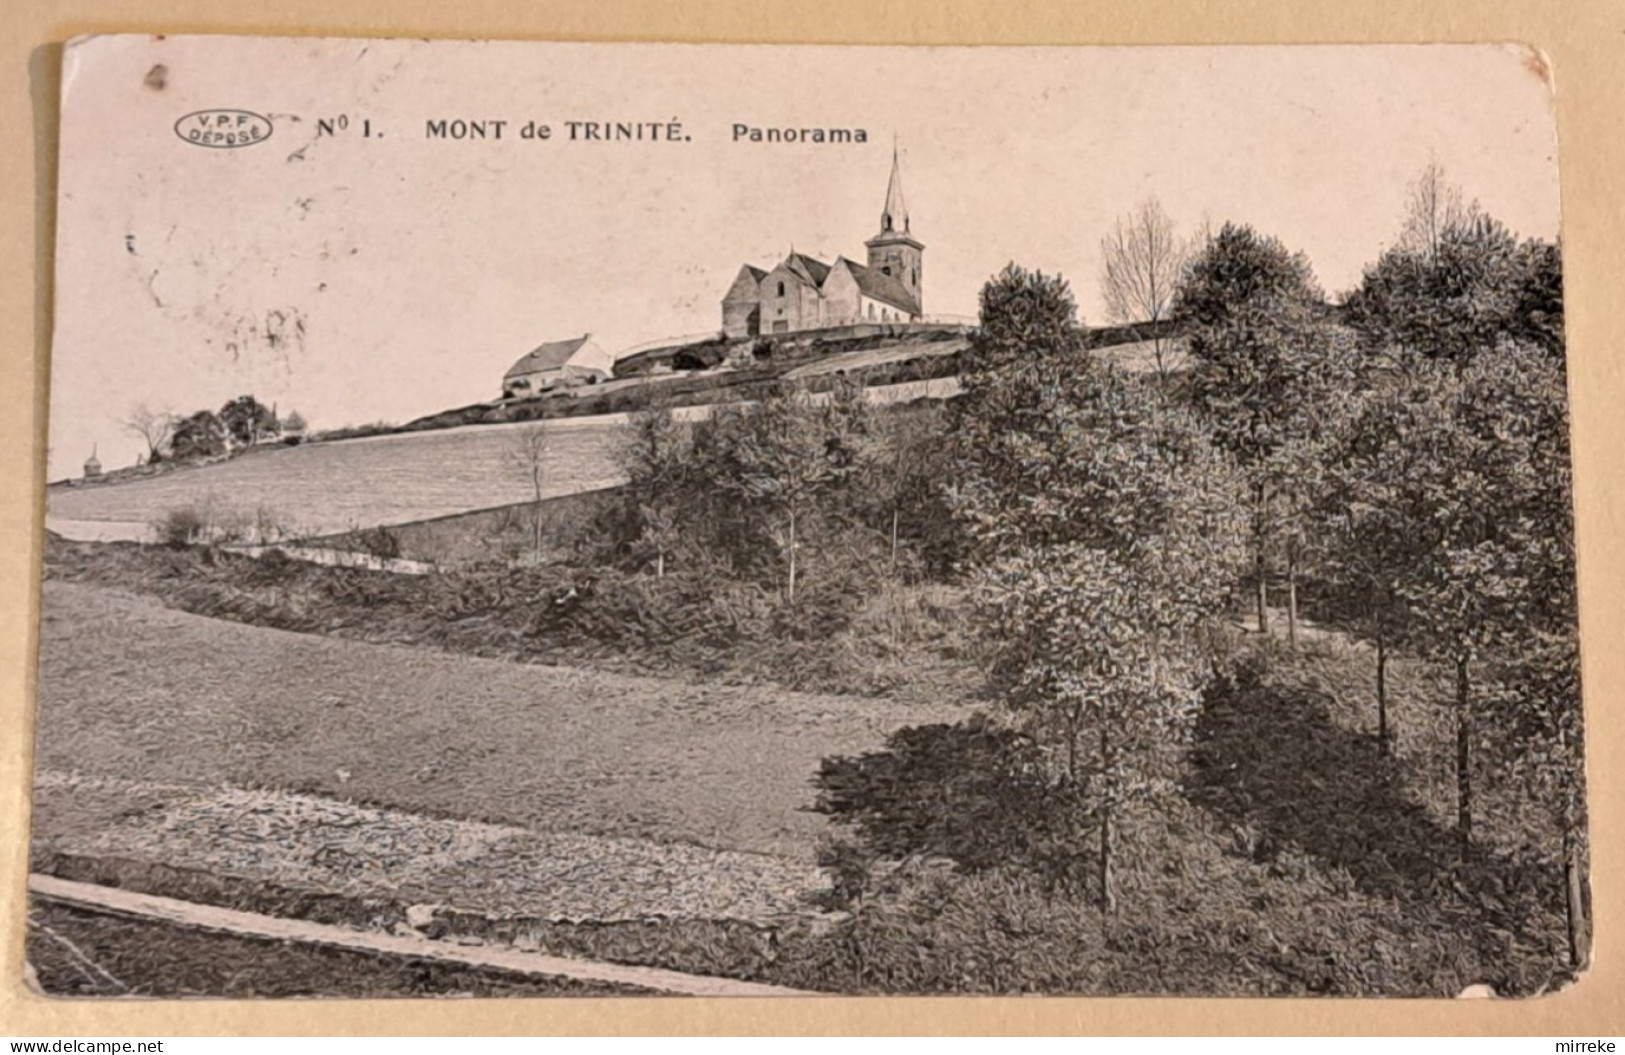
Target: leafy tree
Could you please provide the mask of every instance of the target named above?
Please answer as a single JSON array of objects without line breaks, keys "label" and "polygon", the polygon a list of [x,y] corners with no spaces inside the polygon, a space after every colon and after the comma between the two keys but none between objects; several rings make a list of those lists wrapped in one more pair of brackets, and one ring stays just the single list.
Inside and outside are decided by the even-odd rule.
[{"label": "leafy tree", "polygon": [[1520,243],[1506,227],[1463,198],[1461,190],[1445,182],[1442,169],[1431,163],[1412,185],[1411,198],[1398,243],[1364,273],[1360,286],[1345,297],[1346,315],[1371,350],[1410,349],[1418,354],[1459,364],[1509,338],[1559,356],[1563,349],[1563,304],[1560,247],[1536,239]]},{"label": "leafy tree", "polygon": [[250,395],[242,395],[221,407],[218,417],[226,431],[228,442],[238,446],[248,446],[275,432],[277,425],[276,417],[273,411]]},{"label": "leafy tree", "polygon": [[633,413],[624,429],[619,459],[627,476],[628,509],[636,525],[638,547],[653,556],[657,577],[664,577],[668,558],[677,547],[681,534],[679,526],[689,483],[691,454],[688,432],[667,407],[652,407]]},{"label": "leafy tree", "polygon": [[1377,350],[1407,348],[1429,357],[1459,363],[1494,345],[1508,332],[1523,290],[1522,260],[1516,240],[1504,227],[1489,217],[1480,217],[1470,227],[1446,230],[1432,257],[1404,249],[1389,250],[1364,274],[1360,287],[1345,299],[1346,315],[1368,347]]},{"label": "leafy tree", "polygon": [[1564,325],[1565,320],[1561,252],[1560,244],[1531,239],[1520,245],[1517,265],[1521,278],[1517,300],[1509,325],[1510,335],[1514,340],[1527,342],[1561,358],[1565,348]]},{"label": "leafy tree", "polygon": [[1440,406],[1432,397],[1431,376],[1415,380],[1404,379],[1364,395],[1344,420],[1344,427],[1328,447],[1323,482],[1312,514],[1326,543],[1325,576],[1342,601],[1341,625],[1374,645],[1376,652],[1374,686],[1379,744],[1390,751],[1393,735],[1388,712],[1387,671],[1393,648],[1410,636],[1413,618],[1402,591],[1415,577],[1431,542],[1417,522],[1426,515],[1418,497],[1407,488],[1418,472],[1417,461],[1427,457],[1433,430],[1442,427]]},{"label": "leafy tree", "polygon": [[[1372,619],[1376,629],[1402,629],[1424,652],[1452,664],[1455,674],[1457,830],[1464,847],[1471,839],[1474,815],[1474,749],[1479,721],[1494,714],[1490,726],[1525,729],[1524,742],[1547,741],[1536,754],[1549,758],[1561,731],[1566,753],[1577,749],[1578,694],[1557,689],[1574,681],[1564,667],[1565,643],[1575,635],[1566,410],[1562,371],[1552,360],[1515,345],[1481,354],[1463,368],[1450,363],[1414,364],[1389,392],[1372,401],[1355,442],[1349,517],[1353,537],[1366,546],[1366,566],[1347,565],[1371,589],[1379,610]],[[1507,701],[1494,679],[1544,688]],[[1577,773],[1572,752],[1555,766],[1561,775]]]},{"label": "leafy tree", "polygon": [[952,561],[957,549],[952,520],[945,501],[944,483],[951,468],[944,438],[944,413],[936,403],[895,411],[878,417],[874,454],[859,497],[864,501],[866,522],[877,526],[887,535],[891,564],[897,569],[906,539],[913,542],[928,565],[940,569]]},{"label": "leafy tree", "polygon": [[202,410],[187,417],[177,419],[173,425],[169,448],[172,459],[183,461],[218,456],[226,451],[227,431],[224,425],[213,412]]},{"label": "leafy tree", "polygon": [[[1108,367],[1068,356],[1076,324],[1065,282],[1011,268],[982,293],[984,332],[1027,335],[1028,346],[1009,341],[1010,354],[980,359],[993,365],[966,376],[968,399],[954,419],[959,476],[952,500],[971,537],[978,613],[994,658],[991,674],[996,687],[1050,748],[1056,780],[1087,787],[1097,823],[1099,896],[1103,911],[1114,909],[1114,812],[1126,799],[1166,791],[1180,739],[1193,717],[1200,674],[1196,630],[1224,606],[1232,576],[1240,523],[1233,475],[1223,457],[1189,415],[1163,405],[1153,389]],[[999,316],[1005,306],[1016,306],[1023,324]]]},{"label": "leafy tree", "polygon": [[1320,309],[1320,293],[1304,256],[1288,252],[1278,240],[1260,235],[1249,227],[1227,224],[1193,259],[1175,299],[1175,316],[1189,321],[1190,393],[1192,405],[1207,424],[1217,445],[1233,456],[1249,477],[1257,615],[1260,632],[1267,632],[1268,559],[1276,508],[1285,502],[1294,519],[1308,485],[1299,475],[1315,460],[1302,454],[1318,433],[1316,418],[1339,370],[1346,374],[1351,365],[1346,345]]},{"label": "leafy tree", "polygon": [[1192,258],[1174,297],[1172,316],[1200,329],[1221,325],[1244,308],[1266,303],[1313,304],[1324,300],[1305,254],[1289,252],[1277,238],[1262,235],[1247,225],[1227,223]]},{"label": "leafy tree", "polygon": [[1062,356],[1079,351],[1083,345],[1083,335],[1070,285],[1060,276],[1048,276],[1010,263],[981,289],[980,297],[980,324],[963,356],[963,372],[970,378],[983,377],[1012,361]]},{"label": "leafy tree", "polygon": [[[1112,232],[1101,241],[1102,264],[1100,287],[1106,303],[1108,320],[1118,323],[1147,322],[1157,324],[1171,315],[1175,292],[1190,253],[1190,244],[1180,238],[1156,197],[1143,200],[1129,216],[1119,218]],[[1153,350],[1159,376],[1167,377],[1166,340],[1159,329],[1153,328]]]},{"label": "leafy tree", "polygon": [[839,491],[861,474],[873,452],[870,412],[857,385],[846,385],[821,404],[802,391],[780,392],[749,406],[718,406],[705,433],[709,483],[773,521],[767,533],[785,562],[785,600],[794,603],[808,515],[818,513],[818,500]]}]

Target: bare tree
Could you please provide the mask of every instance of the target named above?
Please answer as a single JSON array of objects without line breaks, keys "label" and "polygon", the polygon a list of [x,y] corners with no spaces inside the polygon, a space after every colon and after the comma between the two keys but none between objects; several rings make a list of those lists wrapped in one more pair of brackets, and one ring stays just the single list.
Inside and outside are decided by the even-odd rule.
[{"label": "bare tree", "polygon": [[142,439],[147,445],[146,462],[151,463],[160,460],[163,451],[173,434],[175,420],[174,416],[166,412],[152,410],[147,404],[141,403],[131,408],[122,423],[124,430]]},{"label": "bare tree", "polygon": [[1441,245],[1450,233],[1466,229],[1481,212],[1477,202],[1466,200],[1460,187],[1449,182],[1443,167],[1437,160],[1431,160],[1409,186],[1405,217],[1399,240],[1400,248],[1420,255],[1430,264],[1435,262]]},{"label": "bare tree", "polygon": [[1159,376],[1167,376],[1166,342],[1158,324],[1169,316],[1177,286],[1189,254],[1189,243],[1180,238],[1156,197],[1143,200],[1129,216],[1119,218],[1112,232],[1102,240],[1101,288],[1109,320],[1118,323],[1149,322],[1152,326],[1152,344]]},{"label": "bare tree", "polygon": [[532,521],[532,535],[533,557],[539,561],[542,551],[542,519],[543,485],[545,480],[549,445],[546,430],[540,423],[515,432],[508,442],[506,453],[509,462],[523,472],[532,486],[534,506]]}]

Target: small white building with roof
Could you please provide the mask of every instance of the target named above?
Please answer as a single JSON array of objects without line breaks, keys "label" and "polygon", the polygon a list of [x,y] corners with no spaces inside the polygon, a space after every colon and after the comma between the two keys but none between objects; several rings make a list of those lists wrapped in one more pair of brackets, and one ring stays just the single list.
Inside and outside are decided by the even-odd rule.
[{"label": "small white building with roof", "polygon": [[503,377],[503,398],[526,398],[557,388],[580,384],[595,384],[613,376],[615,357],[595,342],[590,333],[574,339],[543,343],[514,363]]}]

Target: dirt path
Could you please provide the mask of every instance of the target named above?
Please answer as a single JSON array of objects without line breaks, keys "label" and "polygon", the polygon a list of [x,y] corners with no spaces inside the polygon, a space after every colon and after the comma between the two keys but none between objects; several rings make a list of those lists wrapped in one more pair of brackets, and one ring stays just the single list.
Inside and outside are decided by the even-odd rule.
[{"label": "dirt path", "polygon": [[828,885],[813,861],[625,837],[557,832],[419,815],[287,792],[76,777],[44,770],[34,778],[37,861],[64,854],[77,859],[152,865],[352,899],[403,905],[441,906],[487,918],[524,918],[554,922],[607,924],[661,919],[738,921],[767,926],[809,914],[807,895]]},{"label": "dirt path", "polygon": [[669,995],[710,996],[790,996],[810,994],[777,986],[633,965],[616,964],[553,956],[528,950],[499,946],[472,947],[455,942],[431,939],[416,933],[383,933],[241,911],[39,875],[29,877],[29,890],[35,899],[208,932],[409,959],[419,958],[476,969],[566,979],[589,984],[638,988]]},{"label": "dirt path", "polygon": [[794,693],[764,687],[725,687],[511,663],[297,634],[191,616],[137,597],[89,586],[49,581],[44,588],[36,765],[39,770],[136,781],[296,791],[440,816],[484,820],[540,830],[630,837],[811,860],[826,820],[808,811],[815,797],[810,783],[823,757],[875,749],[897,726],[962,718],[960,708]]},{"label": "dirt path", "polygon": [[541,976],[427,960],[207,932],[149,920],[121,918],[59,904],[35,902],[28,915],[27,958],[34,982],[47,994],[76,997],[348,997],[355,998],[447,996],[621,996],[645,994],[645,990],[610,983]]}]

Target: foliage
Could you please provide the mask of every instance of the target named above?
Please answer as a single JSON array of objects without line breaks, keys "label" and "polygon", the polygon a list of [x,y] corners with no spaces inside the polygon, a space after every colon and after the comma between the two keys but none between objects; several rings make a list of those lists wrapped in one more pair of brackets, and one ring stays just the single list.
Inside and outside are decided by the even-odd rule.
[{"label": "foliage", "polygon": [[1175,295],[1172,316],[1198,329],[1220,326],[1245,307],[1268,304],[1287,306],[1313,304],[1323,299],[1306,255],[1289,252],[1277,238],[1261,235],[1249,226],[1227,223],[1192,258]]},{"label": "foliage", "polygon": [[943,442],[946,416],[939,404],[927,403],[918,407],[896,409],[875,418],[873,456],[868,459],[861,485],[853,490],[856,516],[865,524],[876,527],[886,536],[893,573],[905,574],[917,564],[919,572],[938,579],[948,577],[962,554],[963,541],[949,507],[946,483],[952,472],[952,450]]},{"label": "foliage", "polygon": [[988,313],[1015,305],[1020,322],[985,314],[982,328],[1031,345],[981,359],[993,366],[966,377],[967,404],[956,417],[958,462],[954,506],[972,541],[973,581],[984,637],[993,653],[992,683],[1009,706],[1028,715],[1058,781],[1075,785],[1086,775],[1101,842],[1099,894],[1110,908],[1110,811],[1129,798],[1166,792],[1177,769],[1180,747],[1193,719],[1201,668],[1197,631],[1227,603],[1241,526],[1235,476],[1189,414],[1165,405],[1152,389],[1108,366],[1068,358],[1075,325],[1065,284],[1009,269],[983,293]]},{"label": "foliage", "polygon": [[1368,634],[1400,638],[1457,668],[1459,826],[1464,836],[1472,824],[1469,750],[1483,742],[1475,728],[1503,730],[1514,769],[1530,768],[1516,759],[1549,761],[1565,773],[1578,774],[1579,719],[1573,536],[1565,390],[1562,371],[1552,359],[1506,344],[1459,367],[1414,356],[1386,388],[1365,398],[1334,467],[1333,505],[1341,505],[1339,574],[1361,610],[1354,624]]},{"label": "foliage", "polygon": [[206,536],[207,526],[204,515],[194,506],[184,506],[167,511],[155,525],[155,531],[160,542],[173,548],[184,548],[202,540]]},{"label": "foliage", "polygon": [[836,538],[857,512],[855,486],[863,479],[876,451],[874,417],[859,387],[848,382],[820,400],[803,391],[786,387],[753,404],[717,406],[709,417],[685,429],[663,408],[640,413],[630,420],[619,457],[628,477],[627,506],[634,548],[663,573],[667,557],[677,552],[685,562],[720,558],[743,577],[770,574],[781,582],[786,598],[793,601],[810,558],[837,551]]},{"label": "foliage", "polygon": [[174,422],[169,448],[172,458],[178,461],[185,461],[218,456],[226,451],[227,431],[224,425],[216,415],[206,410],[202,410]]},{"label": "foliage", "polygon": [[1505,227],[1485,216],[1465,228],[1446,230],[1434,257],[1396,248],[1385,253],[1364,275],[1360,287],[1346,297],[1347,316],[1369,347],[1407,349],[1428,357],[1460,363],[1506,339],[1533,340],[1535,349],[1560,354],[1562,317],[1560,263],[1556,247],[1534,241],[1520,245]]},{"label": "foliage", "polygon": [[1381,352],[1399,350],[1459,364],[1508,340],[1560,357],[1563,350],[1563,302],[1560,246],[1538,240],[1519,242],[1511,232],[1445,180],[1443,170],[1433,162],[1412,183],[1408,210],[1398,243],[1365,271],[1360,286],[1345,297],[1346,315],[1369,349]]},{"label": "foliage", "polygon": [[1354,365],[1349,341],[1320,308],[1318,291],[1303,254],[1290,254],[1278,240],[1261,236],[1249,228],[1227,224],[1194,258],[1177,296],[1175,312],[1189,323],[1189,400],[1218,445],[1235,458],[1246,474],[1252,520],[1252,548],[1259,628],[1267,629],[1266,587],[1271,549],[1281,549],[1292,577],[1313,542],[1303,515],[1312,495],[1330,394],[1350,388]]},{"label": "foliage", "polygon": [[980,324],[960,362],[967,386],[967,402],[974,402],[972,382],[1013,361],[1063,356],[1080,350],[1084,339],[1071,289],[1063,277],[1033,272],[1012,263],[986,284],[980,294]]},{"label": "foliage", "polygon": [[218,417],[229,441],[236,446],[247,446],[259,441],[263,437],[274,434],[277,428],[277,420],[274,412],[251,395],[243,395],[225,404],[219,412]]},{"label": "foliage", "polygon": [[381,525],[355,533],[356,542],[362,551],[372,556],[384,559],[395,559],[401,556],[401,546],[399,536],[386,526]]}]

